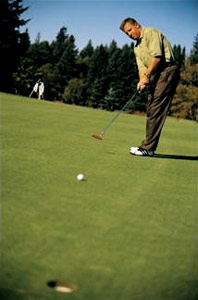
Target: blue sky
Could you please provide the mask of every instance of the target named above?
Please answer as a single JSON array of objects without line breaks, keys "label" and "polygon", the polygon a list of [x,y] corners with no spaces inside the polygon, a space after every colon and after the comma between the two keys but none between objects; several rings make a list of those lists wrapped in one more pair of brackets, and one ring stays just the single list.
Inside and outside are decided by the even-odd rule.
[{"label": "blue sky", "polygon": [[69,34],[74,35],[76,47],[80,50],[91,40],[94,47],[102,44],[109,45],[114,39],[120,48],[126,43],[130,44],[132,40],[120,31],[119,26],[122,20],[127,17],[133,17],[143,26],[150,26],[160,29],[166,36],[172,44],[180,44],[183,48],[185,45],[188,55],[192,47],[193,41],[195,36],[198,32],[198,0],[178,0],[164,1],[160,0],[152,1],[128,1],[110,0],[100,1],[92,0],[86,1],[82,0],[78,1],[58,0],[23,0],[23,6],[29,6],[29,9],[21,16],[25,19],[31,19],[23,29],[28,29],[32,43],[34,42],[38,33],[40,33],[41,41],[46,40],[50,42],[54,40],[61,27],[65,26]]}]

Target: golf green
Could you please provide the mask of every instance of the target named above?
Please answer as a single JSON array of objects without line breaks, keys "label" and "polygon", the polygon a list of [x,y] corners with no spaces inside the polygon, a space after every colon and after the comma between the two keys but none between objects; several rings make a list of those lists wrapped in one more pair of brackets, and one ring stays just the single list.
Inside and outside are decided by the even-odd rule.
[{"label": "golf green", "polygon": [[[197,124],[191,121],[168,118],[164,127],[156,157],[137,157],[129,154],[129,147],[139,145],[144,136],[145,126],[145,117],[122,113],[107,131],[102,141],[91,138],[92,133],[100,133],[116,113],[82,107],[49,102],[1,93],[1,276],[0,299],[41,299],[116,300],[196,300],[198,295],[196,240],[197,232],[197,170]],[[49,287],[48,282],[58,281],[70,284],[75,287],[73,292],[68,293]],[[76,178],[78,173],[83,173],[87,179],[79,182]]]}]

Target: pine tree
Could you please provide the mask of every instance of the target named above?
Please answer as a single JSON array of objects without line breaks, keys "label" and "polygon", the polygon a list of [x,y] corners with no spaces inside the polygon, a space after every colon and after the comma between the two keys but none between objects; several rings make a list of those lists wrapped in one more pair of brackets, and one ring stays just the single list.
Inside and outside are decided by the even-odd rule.
[{"label": "pine tree", "polygon": [[84,59],[88,57],[89,58],[93,55],[94,51],[94,48],[93,48],[91,40],[89,40],[89,41],[85,47],[81,50],[79,54],[79,58]]},{"label": "pine tree", "polygon": [[56,89],[57,93],[56,97],[58,97],[58,99],[62,99],[63,97],[64,90],[67,85],[69,80],[73,77],[76,77],[77,67],[77,56],[78,52],[75,45],[75,40],[73,35],[69,36],[67,33],[67,29],[64,27],[62,27],[59,32],[56,38],[56,41],[52,43],[52,48],[53,58],[52,62],[54,67],[54,85]]},{"label": "pine tree", "polygon": [[58,63],[59,60],[63,54],[65,49],[65,45],[68,38],[67,29],[67,28],[63,26],[59,31],[56,37],[56,40],[51,43],[51,46],[53,58],[53,63]]},{"label": "pine tree", "polygon": [[193,49],[191,50],[190,59],[191,64],[197,64],[198,62],[198,34],[197,34],[194,39],[193,45]]},{"label": "pine tree", "polygon": [[77,59],[77,65],[79,76],[80,78],[84,78],[85,79],[87,75],[90,63],[91,63],[92,56],[94,52],[94,49],[92,45],[91,40],[90,40],[86,46],[80,52]]},{"label": "pine tree", "polygon": [[107,70],[109,81],[109,85],[111,86],[117,84],[119,84],[120,78],[120,72],[119,74],[121,59],[121,52],[120,48],[117,47],[117,43],[114,41],[113,40],[108,49],[108,54],[109,54]]},{"label": "pine tree", "polygon": [[183,70],[185,66],[185,61],[186,55],[185,53],[186,51],[184,46],[182,50],[181,45],[174,45],[173,48],[173,50],[176,62],[177,62],[177,64],[181,71],[183,71]]},{"label": "pine tree", "polygon": [[120,53],[119,54],[118,62],[119,62],[117,69],[116,76],[117,74],[117,79],[113,81],[111,85],[116,93],[117,96],[115,106],[117,109],[121,109],[126,102],[136,90],[137,83],[138,79],[138,73],[137,66],[133,49],[133,44],[131,46],[125,45],[123,46]]},{"label": "pine tree", "polygon": [[17,69],[18,65],[19,57],[24,55],[29,45],[29,37],[28,33],[21,33],[20,28],[26,24],[30,20],[25,20],[21,19],[21,14],[29,8],[27,7],[23,8],[21,4],[22,0],[15,0],[11,1],[7,0],[0,0],[0,29],[1,27],[0,34],[0,59],[1,73],[2,75],[0,83],[0,90],[6,92],[13,92],[13,74]]},{"label": "pine tree", "polygon": [[86,80],[87,94],[87,102],[89,106],[93,106],[95,108],[100,107],[100,102],[102,102],[107,92],[108,86],[107,68],[108,60],[108,55],[107,50],[102,44],[95,49],[90,62],[87,76]]}]

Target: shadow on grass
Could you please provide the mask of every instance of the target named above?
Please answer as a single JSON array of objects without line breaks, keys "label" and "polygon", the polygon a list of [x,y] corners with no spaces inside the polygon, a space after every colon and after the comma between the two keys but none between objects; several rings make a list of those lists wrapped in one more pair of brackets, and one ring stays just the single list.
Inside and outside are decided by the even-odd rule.
[{"label": "shadow on grass", "polygon": [[153,158],[171,159],[180,160],[185,160],[198,161],[198,156],[188,156],[180,155],[164,154],[154,154]]}]

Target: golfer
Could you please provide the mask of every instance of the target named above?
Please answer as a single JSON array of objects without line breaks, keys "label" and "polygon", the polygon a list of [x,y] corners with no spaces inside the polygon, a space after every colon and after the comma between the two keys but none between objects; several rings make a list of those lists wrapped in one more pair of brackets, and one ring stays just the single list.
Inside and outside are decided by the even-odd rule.
[{"label": "golfer", "polygon": [[44,92],[45,88],[44,83],[40,80],[42,79],[39,79],[34,86],[32,91],[29,97],[31,97],[33,92],[35,92],[37,95],[39,100],[44,99]]},{"label": "golfer", "polygon": [[139,74],[139,81],[136,88],[140,91],[143,91],[148,85],[150,90],[150,95],[147,102],[147,110],[146,133],[145,139],[144,139],[139,147],[130,147],[130,153],[134,155],[145,156],[153,156],[158,144],[161,132],[173,97],[180,78],[179,69],[176,64],[172,49],[170,44],[166,37],[158,29],[147,27],[142,27],[134,18],[127,18],[120,24],[120,29],[132,39],[136,41],[134,48]]}]

